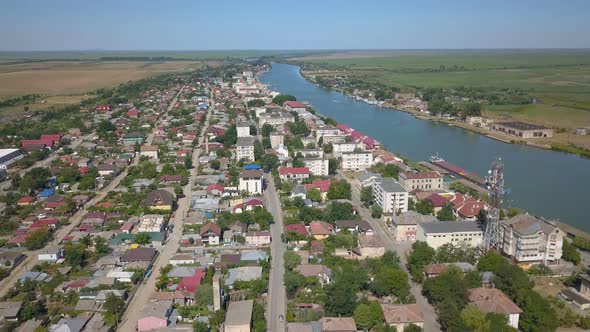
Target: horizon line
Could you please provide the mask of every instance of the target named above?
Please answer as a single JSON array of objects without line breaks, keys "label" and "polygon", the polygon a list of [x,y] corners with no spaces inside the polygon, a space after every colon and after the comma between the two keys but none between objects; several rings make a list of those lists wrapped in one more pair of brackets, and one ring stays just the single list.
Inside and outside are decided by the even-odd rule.
[{"label": "horizon line", "polygon": [[0,50],[0,53],[39,53],[62,52],[83,52],[90,53],[113,52],[243,52],[245,51],[250,52],[254,51],[259,52],[290,52],[295,51],[299,52],[312,51],[333,52],[352,51],[445,51],[492,50],[590,50],[590,47],[550,47],[516,48],[507,47],[505,48],[500,47],[480,48],[470,48],[465,48],[344,48],[322,49],[306,48],[284,49],[74,49],[52,50]]}]

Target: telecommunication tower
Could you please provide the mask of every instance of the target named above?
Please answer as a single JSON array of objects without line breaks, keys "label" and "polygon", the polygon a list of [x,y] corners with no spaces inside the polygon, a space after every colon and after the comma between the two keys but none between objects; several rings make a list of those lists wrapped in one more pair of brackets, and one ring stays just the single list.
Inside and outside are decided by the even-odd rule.
[{"label": "telecommunication tower", "polygon": [[500,225],[500,211],[505,191],[504,188],[504,165],[501,160],[501,158],[499,158],[493,162],[486,178],[486,185],[489,192],[491,206],[488,212],[484,238],[484,249],[486,252],[492,250],[500,250],[502,243]]}]

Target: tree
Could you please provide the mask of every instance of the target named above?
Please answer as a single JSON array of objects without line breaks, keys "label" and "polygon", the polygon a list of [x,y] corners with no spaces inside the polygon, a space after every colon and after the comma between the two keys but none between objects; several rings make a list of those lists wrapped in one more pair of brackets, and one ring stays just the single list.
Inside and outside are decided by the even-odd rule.
[{"label": "tree", "polygon": [[142,232],[138,233],[137,233],[134,239],[134,242],[138,244],[143,245],[147,244],[151,242],[151,239],[148,233]]},{"label": "tree", "polygon": [[479,271],[497,271],[501,265],[505,263],[504,259],[501,255],[494,251],[487,251],[479,260],[477,266]]},{"label": "tree", "polygon": [[404,328],[403,332],[423,332],[423,329],[420,327],[412,323],[411,323]]},{"label": "tree", "polygon": [[277,105],[282,106],[284,102],[289,101],[296,101],[296,97],[286,94],[279,94],[272,99],[272,103],[276,104]]},{"label": "tree", "polygon": [[443,221],[455,221],[456,219],[455,215],[454,215],[452,207],[450,204],[445,204],[442,208],[437,214],[436,216],[438,220]]},{"label": "tree", "polygon": [[266,138],[268,138],[273,131],[275,130],[273,126],[268,123],[266,123],[262,126],[261,130],[262,136]]},{"label": "tree", "polygon": [[419,282],[423,279],[423,269],[425,266],[434,262],[436,251],[425,242],[421,241],[417,241],[412,244],[412,251],[408,258],[408,268],[413,279]]},{"label": "tree", "polygon": [[579,264],[581,260],[581,256],[580,254],[574,246],[566,239],[564,239],[562,249],[562,257],[567,261],[574,263],[575,265],[579,265]]},{"label": "tree", "polygon": [[390,266],[382,266],[374,277],[370,287],[371,290],[376,296],[381,297],[392,295],[394,295],[403,302],[410,296],[410,287],[408,283],[408,274],[398,268]]},{"label": "tree", "polygon": [[219,170],[221,166],[220,161],[216,159],[214,161],[213,159],[210,163],[211,168],[215,170]]},{"label": "tree", "polygon": [[526,332],[545,331],[554,331],[559,326],[559,320],[555,311],[551,306],[548,301],[536,292],[529,290],[524,293],[522,301],[517,303],[524,312],[520,317],[519,324],[519,330]]},{"label": "tree", "polygon": [[437,306],[439,314],[439,319],[441,323],[443,330],[451,332],[462,332],[468,330],[464,324],[461,318],[460,314],[460,310],[455,302],[449,299],[446,299],[441,303]]},{"label": "tree", "polygon": [[254,145],[254,156],[256,161],[260,161],[263,157],[265,155],[264,153],[264,149],[262,145],[259,140],[255,140]]},{"label": "tree", "polygon": [[36,300],[38,301],[33,301],[27,302],[23,308],[21,313],[20,315],[20,319],[24,321],[39,317],[46,313],[47,311],[44,300]]},{"label": "tree", "polygon": [[85,265],[85,261],[88,257],[87,253],[84,247],[78,246],[67,246],[65,250],[65,260],[69,265],[73,267],[77,267]]},{"label": "tree", "polygon": [[490,322],[486,320],[485,314],[478,310],[475,306],[470,305],[463,309],[460,316],[465,326],[469,328],[469,331],[476,332],[491,332],[490,326]]},{"label": "tree", "polygon": [[341,180],[339,181],[331,184],[328,191],[327,196],[330,199],[351,199],[351,186],[349,182],[345,180]]},{"label": "tree", "polygon": [[323,145],[323,150],[325,154],[328,154],[333,152],[333,145],[332,143],[328,143]]},{"label": "tree", "polygon": [[96,181],[94,177],[86,175],[81,178],[78,188],[81,190],[87,190],[94,189],[96,184]]},{"label": "tree", "polygon": [[26,238],[24,244],[29,250],[36,250],[44,247],[51,237],[50,233],[46,230],[44,229],[40,229],[29,234]]},{"label": "tree", "polygon": [[352,316],[357,305],[356,291],[351,284],[341,281],[337,281],[328,287],[326,291],[326,298],[330,299],[325,305],[327,316]]},{"label": "tree", "polygon": [[372,187],[365,187],[361,189],[360,198],[363,203],[363,204],[365,207],[369,207],[373,202],[374,198]]},{"label": "tree", "polygon": [[333,158],[330,158],[329,161],[328,165],[330,166],[328,168],[330,176],[331,175],[335,175],[336,174],[338,170],[339,164],[338,160]]},{"label": "tree", "polygon": [[195,321],[193,324],[193,332],[209,332],[210,330],[209,326],[205,323],[200,321]]},{"label": "tree", "polygon": [[361,303],[354,311],[354,318],[358,328],[365,330],[370,330],[375,327],[382,324],[384,320],[384,315],[381,306],[377,301],[371,301],[367,303]]},{"label": "tree", "polygon": [[109,326],[114,327],[117,323],[121,314],[122,314],[124,306],[124,302],[121,298],[117,296],[112,293],[108,293],[105,303],[103,305],[103,309],[106,311],[102,314],[105,321]]},{"label": "tree", "polygon": [[192,168],[193,166],[192,156],[189,154],[185,155],[184,166],[187,170]]},{"label": "tree", "polygon": [[433,215],[434,213],[434,208],[433,204],[430,200],[426,199],[424,200],[418,201],[414,206],[415,211],[421,214],[426,215]]},{"label": "tree", "polygon": [[374,218],[379,218],[382,216],[383,212],[381,206],[375,203],[374,202],[371,206],[371,216]]},{"label": "tree", "polygon": [[321,202],[322,198],[322,195],[321,191],[317,188],[310,188],[307,192],[307,198],[315,202]]},{"label": "tree", "polygon": [[284,275],[284,283],[287,293],[290,297],[292,297],[296,294],[299,289],[305,285],[306,281],[304,276],[297,272],[293,271],[287,271]]},{"label": "tree", "polygon": [[266,103],[261,99],[255,99],[248,101],[247,104],[248,107],[261,107],[266,105]]},{"label": "tree", "polygon": [[301,258],[299,255],[292,251],[286,251],[283,257],[284,261],[284,265],[287,270],[289,271],[293,270],[296,266],[300,264],[301,260]]},{"label": "tree", "polygon": [[338,220],[350,220],[353,216],[353,208],[351,204],[347,202],[340,202],[334,201],[330,202],[324,211],[324,215],[323,219],[332,223]]}]

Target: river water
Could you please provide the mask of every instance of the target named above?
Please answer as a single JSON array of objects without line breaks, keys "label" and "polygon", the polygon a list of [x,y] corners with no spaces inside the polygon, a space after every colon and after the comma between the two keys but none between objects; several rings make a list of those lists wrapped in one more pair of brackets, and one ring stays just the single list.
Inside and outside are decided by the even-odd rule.
[{"label": "river water", "polygon": [[585,208],[590,206],[590,160],[569,154],[520,145],[503,143],[463,129],[416,118],[405,112],[385,109],[355,100],[338,92],[321,88],[301,77],[298,66],[273,63],[272,69],[261,76],[260,81],[267,84],[274,90],[293,95],[300,101],[309,102],[322,114],[354,128],[376,139],[390,151],[400,153],[415,161],[428,160],[430,156],[438,152],[439,156],[450,162],[483,176],[494,159],[501,157],[505,165],[505,182],[511,193],[506,197],[505,205],[524,208],[532,214],[560,220],[585,231],[590,231],[590,219]]}]

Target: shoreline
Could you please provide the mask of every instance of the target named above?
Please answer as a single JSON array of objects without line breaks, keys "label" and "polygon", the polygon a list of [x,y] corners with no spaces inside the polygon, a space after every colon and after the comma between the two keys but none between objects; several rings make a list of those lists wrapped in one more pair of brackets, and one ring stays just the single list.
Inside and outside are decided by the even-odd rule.
[{"label": "shoreline", "polygon": [[[415,110],[385,103],[381,105],[370,103],[362,99],[358,99],[353,95],[348,93],[341,88],[334,87],[330,89],[338,92],[354,100],[382,108],[386,110],[400,111],[410,114],[419,119],[434,122],[443,123],[447,125],[461,128],[507,144],[522,144],[531,147],[546,150],[576,155],[582,158],[590,159],[590,151],[582,147],[555,142],[545,144],[503,135],[491,131],[480,127],[476,127],[463,122],[456,121],[439,118],[435,118],[431,116]],[[305,80],[321,88],[327,89],[307,77],[299,64],[299,73]]]},{"label": "shoreline", "polygon": [[[475,130],[477,128],[468,128],[456,125],[456,123],[451,121],[446,121],[443,119],[431,119],[416,111],[412,110],[395,108],[389,105],[379,106],[380,107],[389,110],[405,112],[410,114],[417,118],[424,120],[429,120],[435,122],[441,122],[450,126],[454,126],[477,133],[502,142],[510,144],[516,144],[515,142],[502,140],[502,138],[484,134]],[[558,227],[570,237],[574,237],[578,236],[590,239],[590,232],[585,231],[559,220],[554,220]],[[526,144],[527,146],[539,148],[547,150],[554,150],[550,147],[544,147],[541,145],[537,146],[533,144]],[[346,96],[354,99],[354,97],[338,89],[332,89]],[[307,81],[317,86],[320,86],[318,84],[310,80],[302,74],[300,69],[301,76]],[[318,116],[326,118],[326,115],[322,114],[320,110],[316,110]],[[383,150],[396,155],[396,154],[382,147]],[[418,162],[411,161],[414,163],[420,163]]]}]

